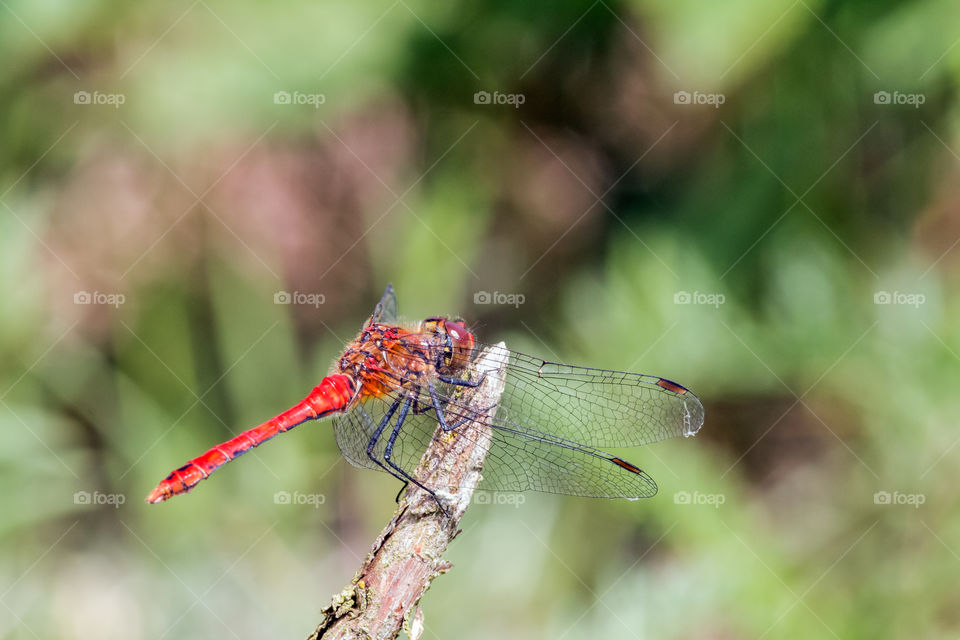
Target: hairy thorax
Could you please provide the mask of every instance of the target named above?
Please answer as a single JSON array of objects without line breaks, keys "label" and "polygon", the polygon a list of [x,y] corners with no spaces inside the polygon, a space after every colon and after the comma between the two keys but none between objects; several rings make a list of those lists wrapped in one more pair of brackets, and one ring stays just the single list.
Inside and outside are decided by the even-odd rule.
[{"label": "hairy thorax", "polygon": [[338,371],[354,378],[359,384],[359,396],[381,396],[394,391],[399,387],[414,387],[420,385],[429,377],[435,374],[436,355],[443,350],[437,335],[409,329],[394,325],[372,324],[364,328],[355,340],[349,344],[337,364]]}]

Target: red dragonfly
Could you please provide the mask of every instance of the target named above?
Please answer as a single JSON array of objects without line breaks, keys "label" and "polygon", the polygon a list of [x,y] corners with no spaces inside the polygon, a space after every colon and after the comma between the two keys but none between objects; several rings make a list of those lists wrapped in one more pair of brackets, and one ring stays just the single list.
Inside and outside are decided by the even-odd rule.
[{"label": "red dragonfly", "polygon": [[[492,438],[478,489],[493,491],[533,490],[579,496],[637,499],[656,495],[655,481],[636,465],[593,447],[627,447],[644,445],[680,435],[693,436],[702,426],[705,411],[697,397],[683,385],[656,376],[565,365],[502,349],[506,386],[494,416],[479,414],[479,420],[491,428]],[[460,424],[446,424],[444,415],[465,416],[469,410],[454,394],[456,387],[476,387],[483,381],[467,378],[471,362],[484,350],[460,318],[430,317],[415,326],[399,325],[395,292],[390,285],[358,337],[349,343],[330,374],[299,403],[268,421],[217,446],[170,473],[146,498],[150,504],[187,492],[221,466],[271,438],[309,420],[335,415],[333,426],[338,445],[345,458],[354,466],[380,470],[427,490],[444,509],[433,488],[423,485],[413,473],[437,426],[466,435]]]}]

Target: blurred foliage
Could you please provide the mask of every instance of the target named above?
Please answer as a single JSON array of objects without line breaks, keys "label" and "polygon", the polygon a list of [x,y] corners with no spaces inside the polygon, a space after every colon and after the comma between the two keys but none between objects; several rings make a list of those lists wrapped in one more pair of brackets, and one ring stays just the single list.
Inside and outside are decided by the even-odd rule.
[{"label": "blurred foliage", "polygon": [[[527,494],[520,506],[475,505],[449,555],[456,566],[424,599],[428,637],[881,638],[956,637],[960,520],[949,471],[957,461],[960,235],[957,4],[949,2],[685,2],[463,3],[446,7],[406,0],[358,4],[185,2],[138,6],[5,0],[0,10],[0,284],[6,312],[0,316],[0,419],[7,442],[0,453],[0,633],[5,637],[304,637],[329,597],[349,579],[389,512],[398,486],[387,476],[352,469],[339,457],[328,423],[309,424],[228,466],[189,497],[151,508],[140,500],[172,467],[296,402],[319,380],[391,280],[409,320],[446,312],[465,316],[482,339],[575,363],[656,373],[691,386],[704,399],[708,421],[698,438],[625,453],[659,480],[661,495],[638,504]],[[324,294],[322,306],[273,304],[281,290]],[[276,504],[278,490],[323,495],[320,506]],[[476,103],[478,91],[523,95],[521,106]],[[482,291],[523,295],[520,306],[477,304]],[[124,297],[122,305],[74,304],[78,291]],[[722,295],[722,305],[676,304],[681,293]],[[677,103],[675,93],[723,96],[721,105]],[[922,498],[923,505],[878,504],[875,493]],[[77,504],[76,491],[117,500],[124,504]],[[282,104],[281,92],[322,103]]]}]

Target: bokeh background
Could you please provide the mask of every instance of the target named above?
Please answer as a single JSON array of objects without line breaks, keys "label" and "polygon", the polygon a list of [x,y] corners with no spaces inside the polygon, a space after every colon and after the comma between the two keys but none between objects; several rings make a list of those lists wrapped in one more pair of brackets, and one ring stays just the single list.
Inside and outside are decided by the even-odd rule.
[{"label": "bokeh background", "polygon": [[621,502],[525,494],[520,501],[472,506],[447,557],[456,565],[425,597],[426,638],[947,638],[960,634],[960,514],[957,502],[960,324],[960,145],[958,5],[948,2],[737,1],[718,4],[649,0],[552,3],[375,1],[367,3],[192,1],[144,4],[0,0],[0,422],[0,636],[12,638],[300,638],[313,631],[320,610],[349,579],[392,510],[397,483],[385,475],[353,469],[339,457],[329,423],[308,424],[228,466],[189,496],[151,507],[142,498],[171,468],[298,401],[322,376],[392,281],[407,319],[460,313],[483,339],[573,363],[653,373],[683,382],[704,399],[707,419],[700,435],[628,452],[662,487],[654,500]]}]

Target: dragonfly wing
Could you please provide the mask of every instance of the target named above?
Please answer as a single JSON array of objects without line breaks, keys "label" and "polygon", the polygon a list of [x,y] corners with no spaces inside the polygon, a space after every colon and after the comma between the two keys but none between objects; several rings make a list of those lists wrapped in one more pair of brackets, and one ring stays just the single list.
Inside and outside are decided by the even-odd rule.
[{"label": "dragonfly wing", "polygon": [[343,456],[351,465],[362,468],[380,469],[366,454],[366,447],[376,428],[377,424],[361,404],[344,415],[336,416],[333,421],[333,428],[337,445]]},{"label": "dragonfly wing", "polygon": [[378,303],[370,319],[370,323],[394,324],[398,322],[398,306],[395,292],[391,284],[388,284],[384,293],[381,299]]},{"label": "dragonfly wing", "polygon": [[651,497],[657,493],[657,486],[653,479],[642,470],[616,456],[544,433],[514,425],[495,422],[490,423],[493,428],[493,439],[485,464],[480,489],[492,491],[520,491],[529,490],[577,496],[633,499]]},{"label": "dragonfly wing", "polygon": [[669,380],[655,376],[558,364],[511,351],[507,368],[507,387],[501,399],[500,417],[509,425],[518,425],[541,432],[555,434],[561,438],[593,447],[627,447],[643,445],[681,435],[692,436],[702,427],[704,416],[702,404],[690,390]]},{"label": "dragonfly wing", "polygon": [[[654,496],[658,490],[652,478],[641,470],[616,456],[547,434],[494,418],[487,423],[493,435],[483,470],[479,489],[490,491],[521,491],[530,490],[579,496],[622,498],[640,498]],[[355,466],[386,471],[367,456],[366,449],[373,435],[395,400],[390,395],[383,398],[371,398],[347,414],[336,418],[334,428],[338,445],[345,458]],[[420,460],[438,427],[434,410],[420,404],[419,413],[409,412],[395,441],[391,456],[393,462],[411,476],[415,474]],[[393,421],[384,430],[371,452],[378,460],[385,461],[385,452],[393,425]],[[466,411],[442,389],[438,389],[438,397],[446,404],[447,414],[466,415]],[[473,439],[477,437],[476,427],[465,424],[455,428],[456,437]],[[446,488],[431,485],[429,478],[417,478],[433,490]]]},{"label": "dragonfly wing", "polygon": [[[369,398],[347,413],[334,419],[334,433],[339,448],[343,456],[355,467],[387,471],[367,456],[367,446],[395,400],[396,393],[382,398]],[[405,419],[401,431],[396,440],[391,457],[394,464],[413,476],[422,455],[428,446],[437,425],[433,412],[416,414],[411,410]],[[396,412],[391,423],[384,429],[371,452],[377,460],[384,462],[385,450],[397,417]]]}]

